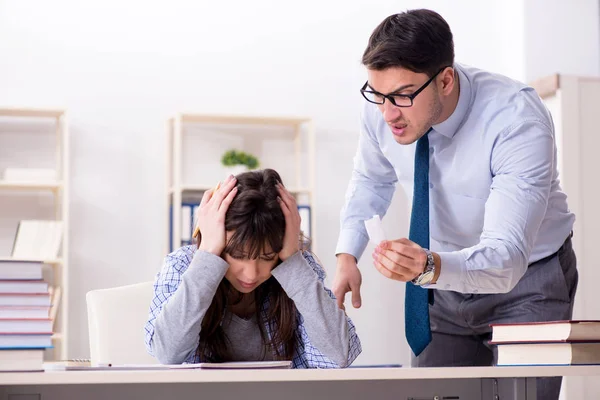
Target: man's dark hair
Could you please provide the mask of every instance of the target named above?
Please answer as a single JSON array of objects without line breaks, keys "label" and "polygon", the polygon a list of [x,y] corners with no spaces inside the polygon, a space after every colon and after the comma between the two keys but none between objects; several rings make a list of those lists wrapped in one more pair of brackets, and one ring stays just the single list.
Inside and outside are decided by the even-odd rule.
[{"label": "man's dark hair", "polygon": [[382,70],[392,67],[401,67],[417,73],[425,73],[431,77],[443,67],[453,65],[454,59],[454,50],[453,35],[447,22],[436,12],[425,9],[417,9],[389,16],[377,26],[370,37],[368,44],[362,58],[362,63],[368,68],[374,70]]}]

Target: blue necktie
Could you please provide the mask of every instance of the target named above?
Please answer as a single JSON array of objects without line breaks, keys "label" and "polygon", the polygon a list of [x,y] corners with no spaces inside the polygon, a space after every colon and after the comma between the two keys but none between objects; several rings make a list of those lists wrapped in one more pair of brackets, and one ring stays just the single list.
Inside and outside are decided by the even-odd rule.
[{"label": "blue necktie", "polygon": [[[430,130],[417,141],[415,157],[414,190],[409,235],[409,239],[424,248],[429,249],[429,144],[428,135]],[[429,290],[407,282],[405,294],[405,332],[407,341],[416,357],[425,349],[432,339],[430,326],[429,311]]]}]

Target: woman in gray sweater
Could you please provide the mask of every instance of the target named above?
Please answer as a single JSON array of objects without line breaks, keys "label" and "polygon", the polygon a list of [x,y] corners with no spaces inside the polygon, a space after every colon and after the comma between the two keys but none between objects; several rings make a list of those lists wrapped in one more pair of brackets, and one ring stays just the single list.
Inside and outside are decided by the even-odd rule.
[{"label": "woman in gray sweater", "polygon": [[168,255],[161,270],[156,277],[149,318],[145,328],[147,351],[165,364],[209,362],[291,360],[293,368],[331,368],[348,367],[361,352],[361,345],[352,322],[337,305],[332,292],[323,285],[325,273],[311,253],[302,249],[300,218],[295,199],[283,186],[279,174],[272,169],[231,176],[221,185],[205,193],[199,207],[197,246],[185,246]]}]

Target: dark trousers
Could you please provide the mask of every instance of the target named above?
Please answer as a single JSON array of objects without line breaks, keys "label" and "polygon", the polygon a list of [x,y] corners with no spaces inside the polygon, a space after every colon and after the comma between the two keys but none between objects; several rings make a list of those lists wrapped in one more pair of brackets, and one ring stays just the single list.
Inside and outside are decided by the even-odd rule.
[{"label": "dark trousers", "polygon": [[[417,358],[413,356],[412,363],[414,367],[467,366],[488,366],[495,365],[497,358],[496,347],[487,344],[491,337],[491,329],[489,324],[498,323],[531,322],[571,319],[578,278],[575,255],[570,236],[557,253],[529,265],[525,274],[512,291],[505,294],[463,294],[455,292],[439,290],[435,291],[435,302],[430,308],[432,335],[432,342]],[[537,395],[539,399],[550,400],[558,400],[562,381],[562,376],[537,379]]]}]

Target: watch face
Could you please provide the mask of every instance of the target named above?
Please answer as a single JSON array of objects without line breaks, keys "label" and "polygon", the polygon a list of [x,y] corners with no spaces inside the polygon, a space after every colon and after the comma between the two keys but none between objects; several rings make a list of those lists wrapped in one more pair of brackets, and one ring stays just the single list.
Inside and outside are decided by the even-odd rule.
[{"label": "watch face", "polygon": [[430,283],[432,281],[434,274],[434,272],[432,271],[426,271],[428,272],[423,273],[418,280],[417,284],[420,285],[422,285]]}]

